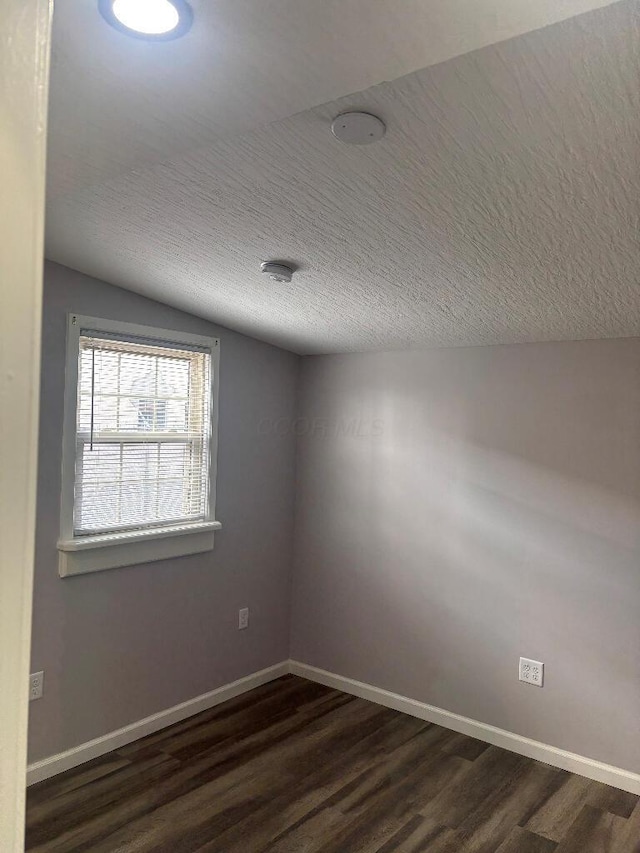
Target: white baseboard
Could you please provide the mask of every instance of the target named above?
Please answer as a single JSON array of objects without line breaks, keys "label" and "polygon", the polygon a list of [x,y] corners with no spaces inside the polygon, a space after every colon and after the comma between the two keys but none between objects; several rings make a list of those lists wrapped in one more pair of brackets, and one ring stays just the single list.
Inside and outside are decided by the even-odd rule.
[{"label": "white baseboard", "polygon": [[212,707],[289,673],[289,661],[284,661],[170,708],[140,720],[122,728],[53,756],[30,764],[27,769],[27,785],[31,785],[105,754]]},{"label": "white baseboard", "polygon": [[481,722],[387,691],[383,689],[292,660],[289,671],[294,674],[444,727],[548,764],[635,794],[640,795],[640,774],[635,773],[548,745]]},{"label": "white baseboard", "polygon": [[212,707],[286,674],[291,673],[467,735],[522,755],[635,794],[640,795],[640,775],[540,742],[513,733],[385,690],[296,661],[290,660],[274,665],[88,742],[29,765],[27,769],[27,784],[31,785],[105,754]]}]

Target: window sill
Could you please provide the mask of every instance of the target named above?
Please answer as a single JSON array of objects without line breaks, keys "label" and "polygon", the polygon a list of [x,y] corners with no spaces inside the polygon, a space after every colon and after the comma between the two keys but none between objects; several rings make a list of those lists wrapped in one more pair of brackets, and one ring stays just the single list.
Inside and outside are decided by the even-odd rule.
[{"label": "window sill", "polygon": [[193,524],[182,527],[156,528],[143,531],[137,531],[81,537],[71,540],[62,540],[58,542],[59,560],[59,576],[63,577],[150,562],[213,550],[214,532],[222,527],[220,522],[214,521]]}]

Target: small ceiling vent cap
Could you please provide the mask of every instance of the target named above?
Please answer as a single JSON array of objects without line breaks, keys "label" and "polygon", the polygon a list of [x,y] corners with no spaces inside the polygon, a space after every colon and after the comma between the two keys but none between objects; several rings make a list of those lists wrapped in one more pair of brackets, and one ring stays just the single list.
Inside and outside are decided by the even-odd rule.
[{"label": "small ceiling vent cap", "polygon": [[291,266],[278,262],[268,261],[261,264],[261,272],[268,275],[271,280],[282,283],[287,283],[291,282],[295,270]]},{"label": "small ceiling vent cap", "polygon": [[348,144],[363,145],[375,142],[383,138],[386,131],[386,127],[383,121],[375,115],[363,112],[348,112],[337,116],[333,121],[331,127],[334,136],[339,140]]}]

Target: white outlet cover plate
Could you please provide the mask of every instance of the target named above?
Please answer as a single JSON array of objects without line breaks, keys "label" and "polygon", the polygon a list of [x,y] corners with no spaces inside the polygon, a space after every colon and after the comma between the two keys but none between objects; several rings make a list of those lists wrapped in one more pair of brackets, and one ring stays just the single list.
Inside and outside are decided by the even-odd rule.
[{"label": "white outlet cover plate", "polygon": [[238,626],[239,630],[242,630],[248,628],[249,622],[249,608],[241,608],[238,612]]},{"label": "white outlet cover plate", "polygon": [[42,698],[43,695],[44,671],[33,673],[29,675],[29,699],[30,701]]},{"label": "white outlet cover plate", "polygon": [[519,680],[538,687],[542,687],[544,680],[544,663],[539,661],[534,660],[521,657],[519,663]]}]

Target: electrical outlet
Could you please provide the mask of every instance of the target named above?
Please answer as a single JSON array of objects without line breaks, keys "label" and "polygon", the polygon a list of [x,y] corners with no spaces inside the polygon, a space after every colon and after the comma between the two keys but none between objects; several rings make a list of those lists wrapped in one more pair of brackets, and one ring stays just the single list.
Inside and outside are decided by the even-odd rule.
[{"label": "electrical outlet", "polygon": [[520,657],[519,666],[519,680],[538,687],[543,687],[544,671],[544,663],[537,661]]},{"label": "electrical outlet", "polygon": [[249,624],[249,607],[244,607],[246,608],[241,608],[238,612],[238,629],[241,630],[248,628]]},{"label": "electrical outlet", "polygon": [[29,679],[29,701],[35,700],[43,697],[44,671],[30,674]]}]

